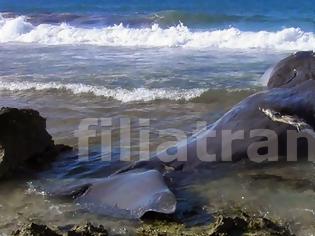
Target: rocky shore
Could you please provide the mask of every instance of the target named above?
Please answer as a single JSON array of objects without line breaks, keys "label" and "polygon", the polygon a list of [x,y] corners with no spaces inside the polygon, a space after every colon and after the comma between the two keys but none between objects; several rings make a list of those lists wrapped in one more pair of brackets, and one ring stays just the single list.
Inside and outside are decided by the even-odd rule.
[{"label": "rocky shore", "polygon": [[[290,230],[278,223],[263,217],[251,216],[241,211],[231,213],[221,213],[215,214],[212,221],[205,225],[200,226],[188,227],[180,223],[164,220],[156,220],[148,222],[143,222],[134,232],[130,232],[126,235],[149,236],[173,236],[171,235],[180,236],[224,236],[237,235],[276,236],[289,236],[293,235]],[[104,236],[111,235],[110,230],[101,225],[95,226],[91,223],[75,226],[70,226],[70,229],[65,230],[65,227],[60,227],[54,226],[50,228],[48,226],[31,223],[12,233],[12,236],[91,236]]]},{"label": "rocky shore", "polygon": [[46,121],[37,111],[30,109],[20,109],[4,107],[0,109],[0,179],[4,179],[14,175],[20,174],[28,169],[40,168],[49,164],[61,152],[72,149],[71,148],[63,145],[55,145],[50,134],[46,131]]},{"label": "rocky shore", "polygon": [[[59,153],[70,149],[70,147],[55,144],[46,129],[46,120],[36,111],[29,109],[1,108],[0,113],[0,177],[3,182],[7,179],[16,175],[27,174],[36,169],[46,166],[57,157]],[[289,229],[281,224],[266,218],[248,214],[240,210],[235,210],[228,212],[223,212],[212,214],[211,220],[201,225],[188,227],[185,224],[170,218],[168,220],[161,218],[157,219],[143,220],[134,231],[127,234],[143,236],[156,235],[181,235],[185,236],[206,235],[210,235],[214,236],[219,235],[292,235]],[[11,233],[15,236],[56,236],[60,235],[75,236],[98,236],[111,235],[111,230],[102,226],[95,226],[91,223],[81,225],[61,226],[48,226],[35,223],[26,223],[24,226]]]}]

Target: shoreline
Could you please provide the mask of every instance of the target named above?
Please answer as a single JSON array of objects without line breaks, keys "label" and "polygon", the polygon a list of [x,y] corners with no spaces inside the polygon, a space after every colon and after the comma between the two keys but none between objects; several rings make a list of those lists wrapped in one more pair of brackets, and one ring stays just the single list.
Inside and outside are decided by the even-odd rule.
[{"label": "shoreline", "polygon": [[233,235],[259,235],[270,236],[274,235],[283,236],[293,236],[289,229],[275,221],[255,215],[249,215],[239,209],[235,209],[232,211],[224,213],[214,213],[210,220],[201,224],[186,226],[182,223],[163,219],[162,220],[156,219],[145,220],[140,223],[138,227],[131,231],[126,230],[124,226],[121,226],[124,233],[115,233],[102,225],[97,226],[92,223],[88,223],[79,225],[55,226],[47,227],[49,226],[34,223],[26,224],[19,229],[12,233],[12,236],[32,236],[47,235],[56,236],[60,235],[75,236],[94,236],[117,235],[155,236],[165,235],[166,236],[193,236],[202,235],[206,236]]},{"label": "shoreline", "polygon": [[0,236],[103,236],[107,235],[164,236],[294,236],[313,236],[315,229],[315,57],[314,0],[265,1],[239,0],[210,1],[206,0],[186,1],[174,0],[165,2],[150,0],[123,1],[45,0],[47,1],[0,0]]}]

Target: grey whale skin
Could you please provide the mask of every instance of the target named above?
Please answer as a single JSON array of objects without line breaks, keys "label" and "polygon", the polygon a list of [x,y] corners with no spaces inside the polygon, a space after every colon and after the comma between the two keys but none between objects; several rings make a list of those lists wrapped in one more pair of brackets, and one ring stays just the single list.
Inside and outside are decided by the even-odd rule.
[{"label": "grey whale skin", "polygon": [[[280,146],[286,139],[285,134],[288,129],[296,130],[300,123],[313,129],[315,124],[315,55],[312,51],[303,51],[292,54],[278,63],[267,71],[263,76],[268,79],[268,85],[266,90],[252,95],[240,102],[213,124],[205,128],[193,136],[189,138],[187,142],[182,142],[173,147],[158,154],[147,161],[136,162],[122,169],[116,173],[104,179],[88,180],[84,183],[66,187],[62,191],[63,196],[79,192],[75,200],[93,212],[120,217],[135,218],[140,218],[147,212],[153,212],[169,214],[176,212],[177,199],[166,183],[170,172],[174,174],[192,171],[197,168],[206,168],[215,163],[206,160],[201,161],[197,156],[197,140],[201,142],[207,140],[207,153],[216,154],[217,162],[222,161],[220,157],[222,150],[226,147],[221,142],[220,131],[225,130],[237,131],[244,130],[244,140],[233,140],[232,156],[233,162],[247,158],[247,147],[254,142],[262,141],[262,137],[249,138],[249,131],[256,129],[271,129],[278,134]],[[167,162],[169,152],[175,148],[180,155],[182,148],[187,148],[187,161],[173,161]],[[216,138],[208,138],[209,133],[214,131],[218,134]]]}]

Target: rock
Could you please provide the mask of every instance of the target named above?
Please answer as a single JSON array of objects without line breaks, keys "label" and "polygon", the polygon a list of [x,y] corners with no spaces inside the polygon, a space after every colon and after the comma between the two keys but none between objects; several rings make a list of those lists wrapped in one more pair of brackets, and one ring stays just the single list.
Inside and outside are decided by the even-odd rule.
[{"label": "rock", "polygon": [[18,230],[13,233],[12,232],[12,236],[60,236],[62,235],[58,234],[57,233],[46,226],[33,223],[30,224],[25,226]]},{"label": "rock", "polygon": [[101,225],[97,227],[91,224],[92,223],[88,223],[85,225],[81,226],[77,226],[72,229],[69,231],[68,231],[66,235],[69,236],[107,236],[108,234],[107,230]]},{"label": "rock", "polygon": [[212,230],[213,232],[209,234],[215,236],[215,235],[230,234],[235,234],[246,231],[247,225],[247,224],[246,220],[240,217],[225,217],[221,215],[219,215],[216,220],[216,221],[213,225]]},{"label": "rock", "polygon": [[61,147],[55,146],[51,136],[46,129],[46,121],[37,111],[29,109],[1,108],[0,111],[0,180],[13,174],[11,173],[24,164],[33,164],[33,166],[37,166],[40,164],[47,162],[58,154],[58,152],[65,149],[64,145]]},{"label": "rock", "polygon": [[137,231],[137,235],[142,236],[158,236],[162,235],[169,236],[173,235],[184,236],[217,236],[242,235],[271,236],[275,235],[282,236],[288,236],[293,235],[289,230],[282,226],[270,220],[263,217],[250,216],[242,212],[238,212],[234,214],[221,213],[214,216],[215,220],[211,224],[202,226],[194,227],[186,227],[185,225],[176,223],[172,223],[164,221],[156,221],[152,223],[142,225]]},{"label": "rock", "polygon": [[[166,220],[156,220],[144,223],[136,230],[135,235],[142,236],[225,236],[236,235],[275,236],[294,236],[291,232],[283,226],[266,218],[249,215],[241,211],[230,213],[218,213],[214,215],[214,220],[210,223],[205,225],[190,227],[188,227],[184,224],[179,223]],[[108,231],[102,225],[98,226],[95,226],[90,223],[72,227],[59,227],[59,231],[55,231],[45,226],[32,223],[23,227],[12,234],[12,236],[62,236],[105,236],[109,235]]]},{"label": "rock", "polygon": [[12,236],[62,236],[60,235],[69,236],[107,236],[108,234],[107,230],[101,225],[97,227],[93,225],[90,223],[83,225],[76,226],[71,229],[68,231],[61,233],[55,231],[44,225],[34,224],[36,223],[31,223],[31,224],[23,226],[22,228],[12,233]]},{"label": "rock", "polygon": [[262,217],[250,216],[245,213],[241,212],[237,215],[233,216],[218,215],[215,222],[211,225],[213,226],[212,231],[209,235],[213,236],[226,235],[242,235],[246,234],[257,235],[263,235],[265,236],[270,235],[288,236],[292,235],[289,230],[282,226],[266,218]]}]

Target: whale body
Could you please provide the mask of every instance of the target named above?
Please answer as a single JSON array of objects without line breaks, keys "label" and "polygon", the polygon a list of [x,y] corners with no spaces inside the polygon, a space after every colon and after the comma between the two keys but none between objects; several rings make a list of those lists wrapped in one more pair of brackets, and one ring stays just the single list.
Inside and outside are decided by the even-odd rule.
[{"label": "whale body", "polygon": [[[139,218],[150,211],[168,214],[176,212],[176,198],[169,187],[167,176],[170,172],[175,173],[192,171],[197,168],[207,168],[213,164],[213,160],[209,158],[209,154],[216,154],[216,162],[226,161],[222,155],[223,150],[227,149],[229,144],[222,143],[222,131],[227,130],[232,133],[242,130],[245,138],[233,141],[230,161],[237,161],[248,158],[247,151],[249,146],[256,142],[263,141],[265,137],[257,135],[252,138],[249,133],[253,130],[270,129],[278,135],[274,142],[285,144],[287,130],[315,129],[315,54],[311,52],[297,52],[284,59],[268,70],[268,82],[267,89],[250,96],[236,105],[216,122],[210,125],[188,139],[158,154],[147,161],[139,161],[125,167],[113,175],[101,180],[94,180],[82,185],[75,186],[76,190],[85,188],[81,195],[76,197],[75,201],[86,206],[90,210],[98,213],[114,215],[112,211],[125,212],[117,216]],[[206,153],[200,156],[200,150],[198,143],[206,144]],[[183,149],[187,150],[187,160],[183,160],[182,153]],[[73,187],[65,190],[65,193],[71,194]],[[214,131],[217,135],[214,139],[212,136]],[[176,158],[170,160],[171,153]]]}]

